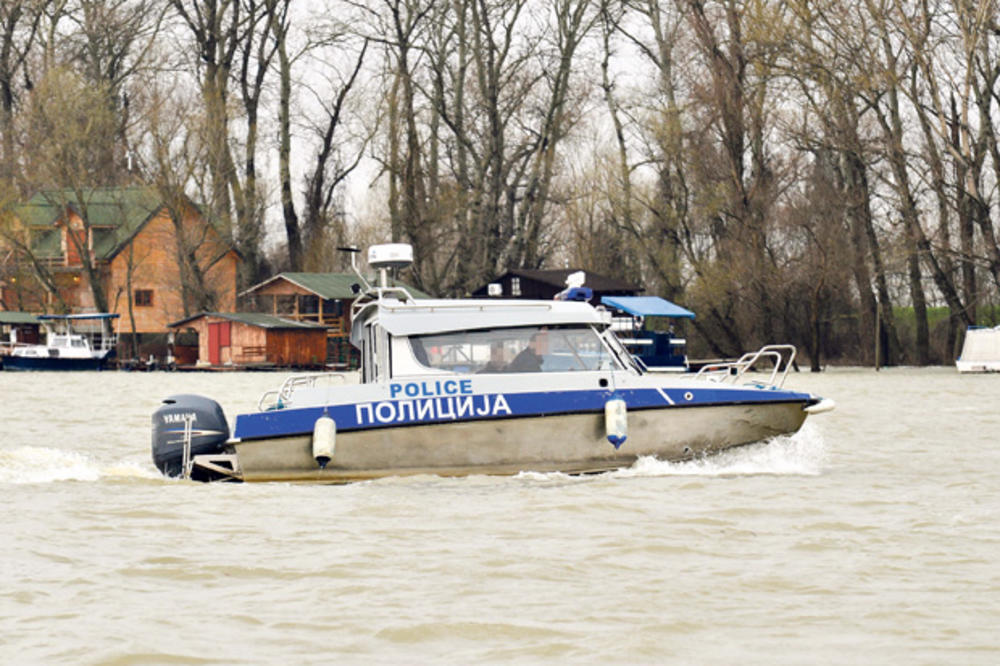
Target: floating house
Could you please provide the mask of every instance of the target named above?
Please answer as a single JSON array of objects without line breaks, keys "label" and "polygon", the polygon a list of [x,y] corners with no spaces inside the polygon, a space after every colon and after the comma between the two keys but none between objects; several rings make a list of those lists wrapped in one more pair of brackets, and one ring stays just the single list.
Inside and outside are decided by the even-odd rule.
[{"label": "floating house", "polygon": [[41,332],[42,324],[34,314],[16,311],[6,311],[0,310],[0,368],[3,368],[3,358],[12,353],[15,345],[30,344],[38,344],[42,338]]},{"label": "floating house", "polygon": [[0,310],[0,346],[19,343],[36,344],[41,341],[41,332],[42,324],[36,315],[24,312]]},{"label": "floating house", "polygon": [[[327,364],[333,367],[348,368],[357,368],[360,360],[357,350],[349,343],[351,306],[358,295],[359,277],[353,273],[329,273],[283,272],[240,293],[241,309],[266,314],[297,322],[318,324],[325,328],[327,336]],[[416,298],[428,298],[427,294],[401,282],[390,281],[391,286],[403,286]]]},{"label": "floating house", "polygon": [[490,297],[550,300],[567,287],[567,278],[572,274],[584,273],[583,285],[592,291],[591,304],[598,305],[604,296],[636,296],[642,291],[641,287],[620,280],[577,268],[566,269],[540,270],[517,269],[508,271],[475,290],[471,295],[477,298]]},{"label": "floating house", "polygon": [[269,368],[274,367],[325,368],[327,332],[326,327],[320,324],[292,320],[259,313],[228,313],[204,312],[169,324],[170,329],[178,333],[194,332],[198,336],[198,351],[194,366],[210,368]]}]

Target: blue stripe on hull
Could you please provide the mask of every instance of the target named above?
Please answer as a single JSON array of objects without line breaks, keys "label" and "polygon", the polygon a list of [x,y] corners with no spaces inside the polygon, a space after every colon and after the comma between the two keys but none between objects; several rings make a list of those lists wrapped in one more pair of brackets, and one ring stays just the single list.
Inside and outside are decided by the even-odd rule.
[{"label": "blue stripe on hull", "polygon": [[[593,412],[603,413],[605,403],[611,395],[608,390],[580,390],[572,391],[480,394],[393,400],[295,409],[293,408],[239,415],[236,420],[234,436],[239,439],[254,439],[298,435],[312,432],[316,419],[325,414],[333,418],[339,431],[408,426],[424,424]],[[741,405],[782,402],[801,402],[807,405],[813,398],[808,394],[782,390],[697,388],[693,389],[651,389],[619,389],[615,393],[625,400],[629,410],[697,407],[720,405]]]},{"label": "blue stripe on hull", "polygon": [[106,359],[80,358],[58,358],[5,356],[3,360],[3,369],[14,371],[75,371],[102,370]]}]

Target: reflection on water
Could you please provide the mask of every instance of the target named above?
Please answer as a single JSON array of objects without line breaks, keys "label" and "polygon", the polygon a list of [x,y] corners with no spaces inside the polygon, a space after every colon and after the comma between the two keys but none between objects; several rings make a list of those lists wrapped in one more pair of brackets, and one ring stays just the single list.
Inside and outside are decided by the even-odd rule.
[{"label": "reflection on water", "polygon": [[393,478],[341,486],[202,485],[159,477],[149,458],[149,417],[164,396],[190,391],[218,398],[230,415],[253,408],[259,394],[282,380],[269,374],[0,374],[0,477],[4,583],[0,596],[0,663],[489,663],[570,661],[584,663],[994,663],[1000,647],[1000,578],[994,560],[1000,541],[999,377],[960,377],[950,369],[887,371],[847,370],[789,376],[788,386],[835,398],[838,411],[809,419],[801,433],[700,460],[671,464],[647,458],[617,472],[581,477],[525,472],[515,477]]}]

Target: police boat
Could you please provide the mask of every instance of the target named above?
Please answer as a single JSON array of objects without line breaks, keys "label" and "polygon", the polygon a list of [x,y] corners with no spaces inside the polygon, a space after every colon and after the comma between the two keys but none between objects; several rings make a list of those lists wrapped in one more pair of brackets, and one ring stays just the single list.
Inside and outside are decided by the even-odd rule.
[{"label": "police boat", "polygon": [[644,455],[670,461],[687,459],[797,431],[808,415],[833,409],[833,402],[782,387],[796,352],[790,345],[771,345],[730,362],[685,375],[652,374],[633,358],[611,329],[611,313],[590,305],[586,287],[566,289],[559,300],[415,299],[404,288],[388,286],[387,271],[411,264],[412,249],[403,243],[369,247],[369,265],[378,272],[377,285],[369,285],[358,272],[364,288],[352,306],[351,341],[361,352],[360,382],[349,383],[341,372],[291,376],[258,401],[258,411],[238,415],[231,432],[221,405],[208,398],[189,394],[168,397],[153,415],[152,451],[154,463],[166,475],[205,481],[347,482],[397,475],[515,474],[523,471],[589,473],[624,468]]}]

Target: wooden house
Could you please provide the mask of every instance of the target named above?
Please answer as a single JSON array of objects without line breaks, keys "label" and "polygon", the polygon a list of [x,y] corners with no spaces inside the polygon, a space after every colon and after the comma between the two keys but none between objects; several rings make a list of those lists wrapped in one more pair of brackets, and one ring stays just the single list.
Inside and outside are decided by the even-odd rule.
[{"label": "wooden house", "polygon": [[226,313],[205,312],[169,324],[170,328],[178,333],[189,332],[197,333],[198,341],[197,365],[213,367],[231,366],[242,367],[273,367],[323,368],[326,361],[326,328],[319,324],[291,320],[259,313]]},{"label": "wooden house", "polygon": [[[328,339],[327,363],[332,366],[358,368],[359,357],[357,350],[349,344],[351,306],[358,294],[354,287],[361,281],[354,273],[323,273],[283,272],[241,293],[241,310],[253,311],[296,321],[320,324],[326,328]],[[392,282],[393,286],[403,286],[416,298],[426,298],[427,294],[402,283]]]},{"label": "wooden house", "polygon": [[585,273],[584,285],[593,291],[592,304],[600,304],[602,296],[635,296],[643,291],[641,287],[613,278],[576,268],[548,270],[534,270],[520,269],[510,270],[474,291],[471,296],[480,298],[491,297],[549,300],[566,287],[566,280],[569,275],[581,271]]},{"label": "wooden house", "polygon": [[[36,311],[93,312],[97,308],[82,255],[85,251],[98,279],[110,312],[118,313],[121,334],[166,334],[168,324],[209,302],[215,311],[235,310],[238,255],[224,233],[204,217],[199,207],[186,198],[169,205],[155,188],[148,187],[96,188],[79,193],[71,190],[44,190],[13,210],[13,227],[20,236],[20,244],[8,243],[20,259],[16,268],[7,267],[7,278],[0,289],[0,303]],[[201,274],[201,281],[191,276]]]},{"label": "wooden house", "polygon": [[0,311],[0,367],[2,367],[2,356],[10,353],[16,344],[37,344],[44,342],[41,330],[42,324],[35,315],[29,313],[14,311]]},{"label": "wooden house", "polygon": [[0,341],[14,341],[29,344],[37,344],[41,342],[41,322],[36,315],[30,313],[15,311],[0,311]]}]

